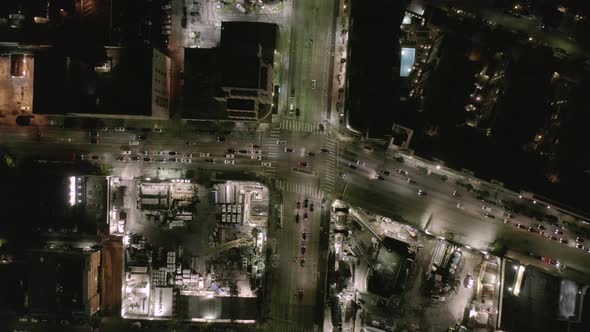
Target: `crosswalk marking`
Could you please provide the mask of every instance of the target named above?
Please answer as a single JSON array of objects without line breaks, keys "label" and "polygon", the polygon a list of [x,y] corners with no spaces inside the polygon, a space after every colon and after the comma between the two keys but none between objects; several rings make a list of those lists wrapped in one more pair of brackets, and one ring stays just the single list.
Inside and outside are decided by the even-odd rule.
[{"label": "crosswalk marking", "polygon": [[274,162],[278,160],[279,154],[279,148],[276,142],[280,140],[280,128],[279,124],[273,124],[270,133],[269,137],[263,140],[262,144],[267,152],[267,156],[268,160],[272,163],[272,167],[268,169],[272,173],[276,172],[276,167]]},{"label": "crosswalk marking", "polygon": [[312,132],[319,133],[321,132],[319,128],[318,124],[306,122],[300,120],[292,119],[282,119],[280,123],[280,129],[295,132]]},{"label": "crosswalk marking", "polygon": [[326,143],[326,147],[330,152],[326,158],[325,173],[325,179],[324,188],[326,192],[333,192],[335,188],[335,183],[338,175],[337,166],[337,141],[335,138],[329,137]]},{"label": "crosswalk marking", "polygon": [[278,332],[313,332],[317,330],[312,328],[307,328],[303,326],[297,325],[296,323],[292,322],[275,320],[271,320],[268,328],[267,331]]},{"label": "crosswalk marking", "polygon": [[311,185],[305,185],[295,182],[286,180],[278,179],[276,183],[278,189],[287,192],[291,192],[295,193],[302,194],[307,197],[313,198],[315,199],[319,199],[323,197],[323,193],[321,189]]}]

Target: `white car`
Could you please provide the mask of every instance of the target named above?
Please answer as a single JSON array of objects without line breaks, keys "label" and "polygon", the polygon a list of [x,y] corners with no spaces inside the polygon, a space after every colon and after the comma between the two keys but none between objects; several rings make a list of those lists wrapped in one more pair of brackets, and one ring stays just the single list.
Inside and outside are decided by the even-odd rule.
[{"label": "white car", "polygon": [[224,164],[233,164],[231,165],[235,164],[235,160],[224,160]]},{"label": "white car", "polygon": [[262,160],[262,156],[258,155],[252,155],[251,158],[253,160]]},{"label": "white car", "polygon": [[227,154],[226,153],[225,158],[230,159],[234,159],[235,155],[233,154]]},{"label": "white car", "polygon": [[200,153],[199,156],[202,157],[210,157],[210,153]]},{"label": "white car", "polygon": [[153,155],[164,155],[164,152],[162,151],[155,151],[154,150]]},{"label": "white car", "polygon": [[316,87],[316,80],[313,80],[311,81],[312,85],[312,89],[315,89]]},{"label": "white car", "polygon": [[183,155],[185,158],[193,158],[193,154],[191,153],[187,153]]},{"label": "white car", "polygon": [[124,132],[125,130],[125,128],[123,127],[116,127],[114,130],[118,132]]},{"label": "white car", "polygon": [[264,167],[270,167],[273,165],[269,162],[263,162],[260,164]]},{"label": "white car", "polygon": [[192,163],[192,159],[181,159],[181,162],[184,163]]},{"label": "white car", "polygon": [[470,275],[466,275],[464,283],[466,288],[472,288],[474,284],[474,280],[472,276]]},{"label": "white car", "polygon": [[131,151],[129,150],[125,150],[121,152],[123,155],[131,155]]}]

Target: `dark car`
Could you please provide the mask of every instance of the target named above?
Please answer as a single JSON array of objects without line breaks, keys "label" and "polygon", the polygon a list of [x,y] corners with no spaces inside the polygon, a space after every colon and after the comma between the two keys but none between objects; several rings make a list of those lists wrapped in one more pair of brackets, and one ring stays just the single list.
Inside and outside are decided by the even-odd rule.
[{"label": "dark car", "polygon": [[256,149],[260,149],[260,145],[256,144],[252,144],[252,148]]},{"label": "dark car", "polygon": [[304,216],[303,214],[304,220],[308,220],[308,213],[306,212],[304,212]]},{"label": "dark car", "polygon": [[576,237],[575,241],[581,243],[585,242],[584,241],[584,239],[580,237]]},{"label": "dark car", "polygon": [[300,259],[300,266],[303,267],[305,266],[305,259],[306,258],[302,257]]},{"label": "dark car", "polygon": [[549,236],[548,238],[553,241],[557,241],[558,239],[557,238],[553,236]]},{"label": "dark car", "polygon": [[537,228],[540,230],[545,230],[546,229],[543,225],[539,224],[538,223]]},{"label": "dark car", "polygon": [[495,219],[495,216],[491,214],[487,213],[484,214],[484,215],[486,218]]},{"label": "dark car", "polygon": [[146,157],[142,160],[145,162],[150,162],[153,160],[151,159],[152,158]]},{"label": "dark car", "polygon": [[169,158],[168,161],[171,162],[178,162],[178,159],[176,158]]},{"label": "dark car", "polygon": [[168,153],[170,156],[174,156],[177,155],[177,152],[173,151],[171,151]]},{"label": "dark car", "polygon": [[230,148],[228,150],[227,148],[227,153],[232,154],[236,152],[236,149]]},{"label": "dark car", "polygon": [[352,169],[357,169],[357,166],[353,164],[348,164],[348,167]]},{"label": "dark car", "polygon": [[312,203],[314,202],[310,203],[309,208],[309,209],[312,213],[314,210],[314,203]]},{"label": "dark car", "polygon": [[225,142],[226,141],[225,137],[218,137],[217,140],[219,142]]},{"label": "dark car", "polygon": [[308,232],[304,231],[302,233],[302,239],[305,240],[307,239],[307,233]]},{"label": "dark car", "polygon": [[301,246],[301,251],[302,255],[304,255],[306,251],[306,246],[304,245]]},{"label": "dark car", "polygon": [[296,117],[300,117],[301,112],[300,108],[296,108],[295,113]]},{"label": "dark car", "polygon": [[527,228],[523,225],[519,223],[515,225],[518,229],[525,229]]},{"label": "dark car", "polygon": [[378,174],[377,179],[381,180],[385,180],[385,178],[381,175],[379,175]]},{"label": "dark car", "polygon": [[530,232],[536,232],[536,229],[532,227],[529,227],[528,230]]},{"label": "dark car", "polygon": [[555,234],[559,235],[563,235],[563,231],[559,229],[556,229],[555,232]]},{"label": "dark car", "polygon": [[291,152],[295,151],[291,148],[285,148],[285,150],[283,151],[287,152]]},{"label": "dark car", "polygon": [[380,171],[383,172],[381,173],[387,176],[388,176],[392,173],[389,172],[391,171],[385,170]]},{"label": "dark car", "polygon": [[89,133],[89,137],[98,137],[99,135],[99,133],[95,131],[90,131]]},{"label": "dark car", "polygon": [[135,156],[131,157],[131,160],[134,161],[139,161],[140,160],[139,157]]},{"label": "dark car", "polygon": [[300,218],[300,214],[298,212],[295,216],[295,219],[296,223],[299,223]]},{"label": "dark car", "polygon": [[147,139],[147,136],[143,135],[138,135],[137,137],[137,141],[138,139],[139,141]]},{"label": "dark car", "polygon": [[314,157],[315,155],[316,154],[312,152],[308,152],[307,155],[311,157]]},{"label": "dark car", "polygon": [[408,172],[402,169],[398,169],[397,172],[398,174],[407,175],[408,173]]},{"label": "dark car", "polygon": [[321,148],[321,152],[327,153],[330,151],[326,148]]},{"label": "dark car", "polygon": [[425,196],[428,194],[424,191],[420,190],[418,190],[417,194],[421,196]]},{"label": "dark car", "polygon": [[305,209],[306,207],[307,209],[309,202],[308,198],[305,198],[304,201],[303,205]]},{"label": "dark car", "polygon": [[301,203],[302,202],[298,201],[296,203],[296,207],[298,210],[301,206]]},{"label": "dark car", "polygon": [[91,159],[94,160],[99,160],[103,159],[100,157],[102,156],[95,155],[91,156]]},{"label": "dark car", "polygon": [[88,141],[92,144],[98,144],[99,142],[99,140],[97,139],[93,139],[95,138],[91,139]]},{"label": "dark car", "polygon": [[206,159],[205,161],[208,163],[215,163],[215,159]]}]

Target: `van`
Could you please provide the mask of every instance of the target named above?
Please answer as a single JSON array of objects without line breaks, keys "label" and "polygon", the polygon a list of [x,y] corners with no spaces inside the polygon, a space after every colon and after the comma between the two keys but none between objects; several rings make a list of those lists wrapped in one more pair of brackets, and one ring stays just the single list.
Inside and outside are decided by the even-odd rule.
[{"label": "van", "polygon": [[135,146],[140,144],[140,142],[135,140],[130,140],[129,143],[129,145]]}]

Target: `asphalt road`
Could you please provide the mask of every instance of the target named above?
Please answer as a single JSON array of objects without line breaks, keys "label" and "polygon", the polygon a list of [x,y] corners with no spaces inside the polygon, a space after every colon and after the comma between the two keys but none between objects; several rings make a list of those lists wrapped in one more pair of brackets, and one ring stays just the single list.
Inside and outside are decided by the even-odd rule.
[{"label": "asphalt road", "polygon": [[291,22],[291,29],[289,81],[289,102],[302,111],[298,119],[294,115],[283,117],[292,121],[303,122],[318,126],[326,117],[331,76],[329,72],[333,54],[332,38],[334,32],[332,26],[336,1],[293,1],[293,14]]},{"label": "asphalt road", "polygon": [[[335,149],[335,143],[330,141],[325,132],[320,132],[319,126],[327,117],[331,84],[330,62],[333,62],[333,26],[336,1],[289,1],[285,6],[291,6],[289,50],[288,62],[289,66],[282,88],[287,87],[287,98],[281,98],[287,102],[275,128],[275,134],[279,141],[286,141],[285,145],[274,147],[277,167],[276,177],[280,179],[279,188],[283,190],[283,217],[278,250],[280,257],[277,282],[273,288],[281,290],[274,293],[271,309],[272,331],[311,330],[316,322],[318,266],[324,262],[325,257],[319,257],[320,206],[327,183],[333,174]],[[295,223],[296,201],[301,201],[302,207],[305,197],[315,201],[315,212],[308,212],[309,220],[305,221],[300,210],[300,223]],[[304,267],[300,267],[302,254],[301,249],[302,241],[306,246]],[[304,174],[293,172],[292,167],[304,169],[314,174]],[[304,229],[307,233],[307,240],[303,241],[301,233]],[[272,131],[269,145],[275,144]],[[295,108],[300,108],[300,116],[296,117]],[[329,148],[330,152],[321,152],[321,148]],[[304,291],[301,298],[298,294],[300,290]],[[292,152],[284,151],[291,148]]]},{"label": "asphalt road", "polygon": [[[440,236],[451,233],[456,241],[474,248],[486,250],[489,244],[498,239],[504,241],[512,250],[527,253],[531,251],[536,255],[557,259],[572,269],[590,274],[590,254],[575,247],[575,234],[567,230],[562,230],[564,234],[555,234],[556,227],[521,215],[516,215],[505,223],[506,211],[500,207],[478,200],[475,195],[464,190],[451,181],[443,182],[439,176],[428,175],[409,163],[400,163],[392,159],[385,158],[383,152],[367,151],[357,145],[349,145],[340,154],[339,162],[340,168],[345,174],[345,178],[339,178],[337,197],[341,197],[352,204],[394,218],[401,216],[414,226]],[[390,176],[384,176],[384,180],[377,180],[376,173],[385,169],[391,172]],[[565,244],[550,240],[549,235],[567,240]],[[539,235],[537,225],[545,227],[543,235]],[[407,171],[407,175],[397,173],[398,168]],[[407,177],[412,178],[416,183],[407,183]],[[428,195],[418,195],[418,190],[423,190]],[[482,206],[490,207],[491,211],[483,211]],[[348,168],[348,164],[356,165],[356,169]],[[533,227],[535,232],[529,232],[527,227]],[[484,217],[487,212],[495,218]],[[526,229],[516,228],[521,223]],[[454,190],[461,196],[453,196]],[[355,164],[357,160],[361,161],[360,165]],[[456,207],[459,202],[461,207]]]},{"label": "asphalt road", "polygon": [[[314,312],[318,309],[316,304],[318,266],[323,258],[319,257],[320,201],[326,191],[355,205],[391,217],[401,216],[412,225],[442,236],[451,232],[457,241],[475,248],[484,248],[495,239],[503,239],[512,249],[558,259],[570,267],[590,273],[590,254],[574,248],[574,236],[566,231],[563,236],[570,242],[566,245],[557,243],[537,234],[516,228],[512,224],[521,223],[527,227],[536,226],[537,222],[521,216],[511,219],[509,224],[502,223],[504,211],[491,206],[494,219],[484,217],[483,204],[470,194],[463,191],[450,181],[446,182],[417,170],[415,165],[399,163],[385,157],[383,151],[365,151],[356,141],[335,143],[335,139],[314,129],[325,119],[328,106],[332,33],[332,29],[335,1],[286,1],[285,6],[292,6],[291,27],[282,27],[282,34],[291,31],[287,85],[295,91],[293,103],[302,110],[300,119],[286,113],[266,131],[253,133],[235,132],[226,136],[226,142],[218,142],[216,134],[196,134],[186,130],[166,130],[162,133],[148,133],[139,146],[128,146],[141,132],[99,131],[98,144],[89,144],[87,131],[52,127],[40,128],[41,138],[32,135],[39,129],[3,127],[0,131],[0,143],[18,158],[31,157],[40,160],[71,160],[72,154],[97,155],[104,159],[98,162],[113,163],[115,174],[127,177],[141,176],[159,169],[184,169],[197,168],[254,172],[279,179],[279,186],[283,193],[283,226],[278,247],[280,258],[271,314],[274,331],[312,329]],[[172,162],[116,161],[117,156],[159,159],[182,158],[185,153],[210,153],[208,157],[192,157],[191,163]],[[316,211],[309,216],[309,220],[295,223],[296,200],[303,201],[307,197],[315,201]],[[252,144],[261,145],[263,160],[251,159]],[[236,154],[233,159],[225,158],[229,148],[250,150],[245,155]],[[376,178],[377,171],[387,169],[393,173],[382,181]],[[408,183],[407,176],[395,173],[398,168],[405,169],[416,184]],[[311,175],[292,172],[293,166],[315,172]],[[362,163],[355,169],[347,168],[348,163],[356,164],[357,159]],[[300,266],[300,256],[306,256],[305,267]],[[120,153],[128,148],[133,152],[130,156]],[[307,240],[303,241],[301,234],[303,230],[307,231]],[[301,254],[302,241],[306,246],[306,254]],[[262,161],[272,163],[271,167],[262,167]],[[210,158],[217,160],[213,165],[204,161]],[[426,196],[417,195],[418,189],[427,192]],[[344,179],[334,175],[340,172],[346,173]],[[451,195],[454,190],[460,191],[461,197]],[[223,160],[235,160],[235,164],[225,164]],[[322,153],[319,149],[328,147],[329,153]],[[297,166],[301,162],[308,162],[309,166]],[[149,156],[140,155],[141,151],[148,151]],[[297,296],[299,290],[303,290],[302,299]],[[279,145],[276,141],[286,141],[286,145]],[[285,152],[284,148],[292,148],[294,152]],[[163,151],[163,156],[152,154]],[[168,154],[172,151],[176,152],[175,157]],[[312,80],[317,80],[314,89]]]}]

